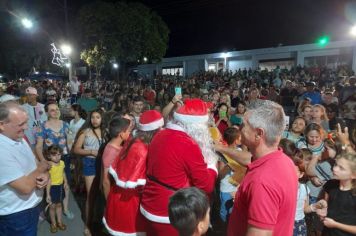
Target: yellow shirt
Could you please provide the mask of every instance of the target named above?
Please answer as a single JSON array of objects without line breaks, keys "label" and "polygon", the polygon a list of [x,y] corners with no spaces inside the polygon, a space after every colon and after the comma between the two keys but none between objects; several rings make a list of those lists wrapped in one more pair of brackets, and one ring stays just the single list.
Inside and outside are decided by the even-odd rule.
[{"label": "yellow shirt", "polygon": [[51,185],[59,185],[63,184],[64,178],[64,171],[65,165],[63,161],[61,160],[58,165],[52,165],[50,170],[49,171],[51,181]]}]

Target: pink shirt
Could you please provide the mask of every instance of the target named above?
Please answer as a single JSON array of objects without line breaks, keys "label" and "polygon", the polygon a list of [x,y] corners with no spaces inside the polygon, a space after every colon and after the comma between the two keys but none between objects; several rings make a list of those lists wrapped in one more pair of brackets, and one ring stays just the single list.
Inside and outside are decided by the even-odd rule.
[{"label": "pink shirt", "polygon": [[120,152],[121,152],[122,147],[119,148],[115,147],[110,144],[107,144],[104,150],[102,157],[103,167],[105,168],[109,168],[111,164],[112,164],[116,157],[118,157]]},{"label": "pink shirt", "polygon": [[293,231],[294,220],[297,198],[297,191],[298,181],[295,167],[291,160],[281,151],[279,150],[268,154],[252,162],[248,167],[247,173],[242,183],[239,188],[229,222],[228,229],[228,236],[246,235],[249,224],[257,228],[268,230],[272,230],[274,236],[281,236],[292,235]]}]

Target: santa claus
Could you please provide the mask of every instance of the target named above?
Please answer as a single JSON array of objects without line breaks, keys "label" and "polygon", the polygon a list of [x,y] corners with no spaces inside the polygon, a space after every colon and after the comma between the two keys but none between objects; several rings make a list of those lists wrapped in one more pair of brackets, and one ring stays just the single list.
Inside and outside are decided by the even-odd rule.
[{"label": "santa claus", "polygon": [[178,235],[178,233],[170,224],[168,213],[168,204],[170,196],[174,194],[178,189],[194,186],[204,191],[209,194],[213,191],[217,174],[216,163],[218,158],[214,152],[212,146],[212,141],[208,129],[208,113],[206,103],[199,99],[186,100],[184,105],[179,108],[173,115],[174,120],[167,125],[166,129],[159,131],[153,138],[148,151],[147,174],[147,182],[143,192],[140,210],[146,221],[146,231],[148,236],[168,236]]}]

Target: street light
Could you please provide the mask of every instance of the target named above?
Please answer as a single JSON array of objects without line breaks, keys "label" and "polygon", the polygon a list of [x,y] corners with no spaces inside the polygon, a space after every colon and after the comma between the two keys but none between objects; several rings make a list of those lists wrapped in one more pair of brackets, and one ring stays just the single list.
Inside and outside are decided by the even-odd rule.
[{"label": "street light", "polygon": [[356,23],[352,28],[351,26],[350,34],[354,37],[356,37]]},{"label": "street light", "polygon": [[73,80],[72,79],[72,68],[70,55],[72,51],[72,47],[71,46],[67,44],[62,44],[60,48],[62,52],[66,57],[67,55],[68,61],[65,65],[68,69],[68,73],[69,81]]},{"label": "street light", "polygon": [[33,22],[30,20],[26,18],[23,18],[21,22],[23,26],[27,29],[29,29],[33,27]]},{"label": "street light", "polygon": [[145,57],[143,58],[144,62],[147,62],[148,58],[147,60],[147,57]]},{"label": "street light", "polygon": [[63,53],[63,54],[67,56],[71,54],[72,50],[71,46],[66,44],[63,44],[61,47],[61,49]]},{"label": "street light", "polygon": [[113,63],[113,67],[114,69],[118,69],[118,67],[119,67],[117,63]]}]

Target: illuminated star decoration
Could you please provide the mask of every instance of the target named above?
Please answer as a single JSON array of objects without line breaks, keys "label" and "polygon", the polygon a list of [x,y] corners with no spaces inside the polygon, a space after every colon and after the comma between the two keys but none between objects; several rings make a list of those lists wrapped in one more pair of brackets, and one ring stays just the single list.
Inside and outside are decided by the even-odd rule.
[{"label": "illuminated star decoration", "polygon": [[60,50],[61,49],[57,49],[54,43],[51,44],[52,48],[51,51],[53,54],[52,63],[58,66],[61,66],[65,64],[65,60],[68,60],[68,58],[64,56]]}]

